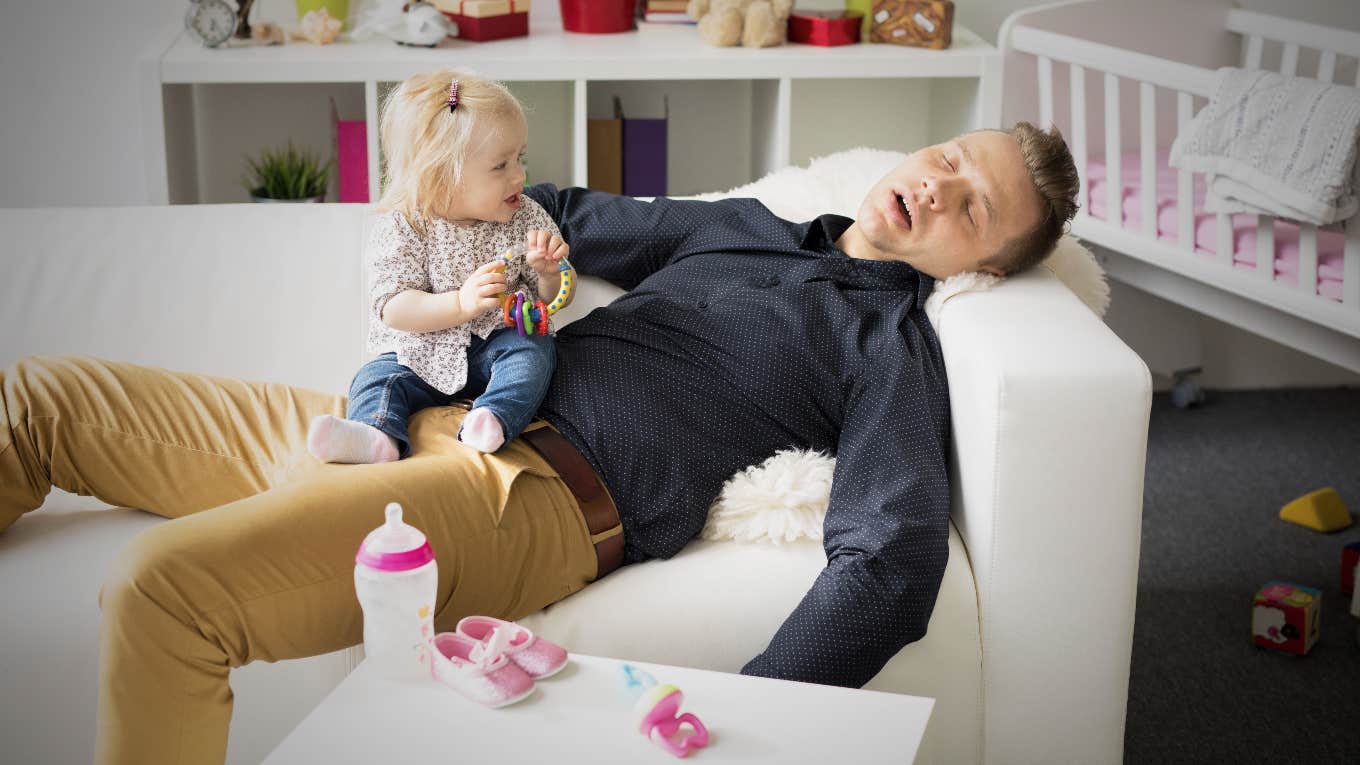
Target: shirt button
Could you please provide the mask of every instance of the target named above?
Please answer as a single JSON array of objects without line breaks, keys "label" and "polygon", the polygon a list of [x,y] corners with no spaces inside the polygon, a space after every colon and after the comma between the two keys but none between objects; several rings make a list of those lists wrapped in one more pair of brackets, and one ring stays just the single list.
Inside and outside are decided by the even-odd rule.
[{"label": "shirt button", "polygon": [[708,306],[708,302],[701,300],[696,303],[696,307],[700,310],[705,310]]}]

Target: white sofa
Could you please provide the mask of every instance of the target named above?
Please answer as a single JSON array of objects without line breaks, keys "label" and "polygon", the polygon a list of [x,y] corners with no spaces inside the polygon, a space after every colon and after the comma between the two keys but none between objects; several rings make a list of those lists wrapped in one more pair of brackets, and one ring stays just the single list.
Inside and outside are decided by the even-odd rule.
[{"label": "white sofa", "polygon": [[[955,296],[941,314],[941,336],[952,387],[955,498],[949,562],[926,638],[900,652],[868,687],[936,698],[919,762],[1120,762],[1132,632],[1150,383],[1144,364],[1049,272],[1039,268],[988,292]],[[179,369],[341,390],[365,358],[362,260],[367,208],[347,205],[229,205],[218,206],[0,211],[0,366],[35,353],[85,353]],[[163,520],[59,492],[0,536],[0,733],[7,762],[78,763],[91,757],[96,696],[97,592],[110,558],[137,532]],[[817,542],[774,546],[696,541],[674,559],[628,567],[526,621],[531,627],[579,652],[734,671],[763,647],[825,562]],[[352,667],[358,652],[347,651],[311,659],[250,666],[232,675],[237,701],[230,739],[230,762],[258,762]],[[616,289],[587,278],[567,320],[609,300]]]}]

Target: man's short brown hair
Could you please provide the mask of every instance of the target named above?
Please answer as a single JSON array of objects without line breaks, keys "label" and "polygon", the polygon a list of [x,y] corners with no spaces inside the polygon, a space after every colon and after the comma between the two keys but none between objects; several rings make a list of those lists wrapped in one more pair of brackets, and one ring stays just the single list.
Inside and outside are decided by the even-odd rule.
[{"label": "man's short brown hair", "polygon": [[997,254],[982,263],[1008,274],[1018,273],[1037,265],[1051,252],[1078,208],[1079,178],[1072,155],[1056,125],[1045,132],[1029,122],[1021,121],[1005,132],[1016,140],[1040,201],[1041,219],[1037,225],[1005,243]]}]

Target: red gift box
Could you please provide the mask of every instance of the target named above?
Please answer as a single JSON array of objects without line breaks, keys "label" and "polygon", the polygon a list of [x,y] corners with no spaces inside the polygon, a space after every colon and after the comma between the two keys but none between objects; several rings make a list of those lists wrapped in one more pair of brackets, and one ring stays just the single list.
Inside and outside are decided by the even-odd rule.
[{"label": "red gift box", "polygon": [[448,18],[458,25],[457,38],[480,42],[527,35],[529,0],[436,0],[435,5]]},{"label": "red gift box", "polygon": [[528,35],[528,12],[482,17],[474,17],[445,14],[458,24],[458,38],[479,42]]},{"label": "red gift box", "polygon": [[788,41],[823,46],[832,46],[859,43],[863,19],[863,13],[851,11],[807,11],[795,9],[788,18]]}]

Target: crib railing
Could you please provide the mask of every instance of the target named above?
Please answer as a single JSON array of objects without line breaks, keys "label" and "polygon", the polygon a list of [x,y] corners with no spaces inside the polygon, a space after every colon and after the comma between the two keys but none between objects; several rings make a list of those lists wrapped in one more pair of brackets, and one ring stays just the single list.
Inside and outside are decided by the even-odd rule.
[{"label": "crib railing", "polygon": [[[1273,41],[1283,45],[1279,71],[1286,76],[1297,76],[1301,50],[1311,49],[1318,52],[1318,63],[1314,78],[1323,82],[1339,82],[1336,67],[1338,54],[1360,58],[1360,34],[1305,23],[1235,8],[1228,13],[1227,27],[1231,31],[1243,36],[1245,41],[1241,65],[1248,69],[1262,69],[1266,41]],[[1346,222],[1345,254],[1343,264],[1343,304],[1360,311],[1360,219],[1353,217]],[[1310,224],[1300,223],[1299,289],[1315,290],[1317,276],[1317,228]],[[1273,229],[1268,216],[1258,218],[1258,254],[1264,238],[1259,231],[1267,226]],[[1360,65],[1357,65],[1354,85],[1360,88]]]},{"label": "crib railing", "polygon": [[[1103,77],[1107,225],[1123,232],[1121,80],[1129,80],[1138,87],[1141,236],[1160,246],[1157,214],[1158,88],[1175,93],[1177,131],[1185,131],[1195,111],[1196,99],[1208,99],[1216,79],[1212,70],[1041,29],[1019,26],[1012,31],[1011,47],[1036,57],[1040,125],[1054,123],[1054,63],[1065,64],[1069,70],[1070,129],[1068,137],[1080,177],[1083,201],[1089,199],[1087,75]],[[1241,270],[1234,267],[1234,246],[1231,215],[1217,214],[1216,284],[1235,285],[1255,298],[1279,299],[1282,307],[1360,338],[1360,215],[1346,221],[1341,306],[1317,296],[1318,265],[1317,226],[1300,222],[1300,272],[1296,289],[1275,283],[1275,217],[1257,216],[1255,285],[1241,283]],[[1234,8],[1228,14],[1227,28],[1244,37],[1242,65],[1247,68],[1262,68],[1266,43],[1281,44],[1280,72],[1292,76],[1298,73],[1301,49],[1317,51],[1317,80],[1335,81],[1339,56],[1360,58],[1360,35]],[[1177,249],[1190,254],[1195,248],[1194,174],[1178,169],[1176,189]],[[1083,205],[1078,224],[1099,225]],[[1192,265],[1180,271],[1193,273],[1205,259],[1184,259]]]}]

